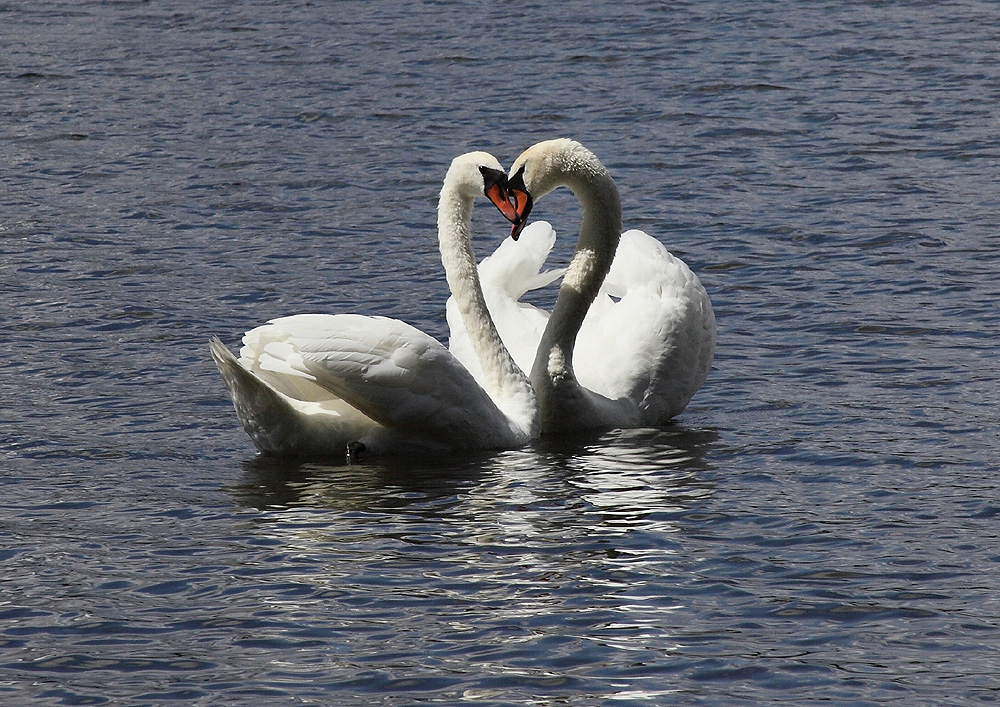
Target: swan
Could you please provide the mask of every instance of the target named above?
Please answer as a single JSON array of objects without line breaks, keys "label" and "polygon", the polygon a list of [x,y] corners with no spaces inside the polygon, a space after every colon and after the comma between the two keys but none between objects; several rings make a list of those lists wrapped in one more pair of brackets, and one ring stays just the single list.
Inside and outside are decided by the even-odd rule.
[{"label": "swan", "polygon": [[486,195],[509,220],[515,218],[506,189],[506,175],[498,160],[485,152],[473,152],[454,158],[443,182],[438,205],[439,246],[447,280],[476,355],[481,383],[438,341],[401,320],[350,314],[302,314],[275,319],[245,333],[239,359],[215,336],[210,348],[243,427],[262,452],[288,456],[326,456],[361,449],[375,453],[396,453],[415,450],[500,449],[519,447],[538,435],[538,407],[530,383],[502,343],[486,307],[471,246],[471,214],[475,197]]},{"label": "swan", "polygon": [[[621,209],[619,193],[609,173],[593,153],[574,140],[560,139],[541,142],[525,150],[511,165],[508,184],[516,211],[510,236],[516,239],[521,235],[534,202],[561,185],[571,188],[584,210],[578,242],[551,313],[536,346],[529,377],[538,402],[541,434],[660,425],[682,411],[708,375],[714,355],[716,325],[710,298],[698,278],[683,261],[669,253],[659,241],[636,229],[621,234]],[[552,231],[545,222],[528,228]],[[501,327],[503,338],[519,335]]]}]

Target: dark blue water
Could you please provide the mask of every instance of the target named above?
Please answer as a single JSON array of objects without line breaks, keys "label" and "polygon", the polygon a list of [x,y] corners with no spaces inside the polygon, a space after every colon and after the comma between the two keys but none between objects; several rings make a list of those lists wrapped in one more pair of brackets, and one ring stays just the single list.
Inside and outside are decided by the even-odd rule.
[{"label": "dark blue water", "polygon": [[[1000,332],[1000,7],[991,2],[405,3],[175,2],[8,3],[0,6],[0,684],[0,704],[547,704],[972,704],[1000,701],[1000,363],[995,346]],[[274,316],[306,311],[388,314],[444,339],[446,290],[435,245],[435,197],[452,156],[485,148],[508,164],[526,145],[559,135],[580,139],[609,165],[622,191],[626,225],[653,233],[702,275],[720,322],[715,370],[687,410],[668,428],[545,442],[524,450],[436,460],[303,465],[259,459],[237,421],[206,347],[213,333],[234,347],[243,331]],[[562,233],[557,260],[567,258],[579,213],[569,193],[550,196],[536,210]],[[497,213],[479,208],[477,246],[484,255],[507,231]]]}]

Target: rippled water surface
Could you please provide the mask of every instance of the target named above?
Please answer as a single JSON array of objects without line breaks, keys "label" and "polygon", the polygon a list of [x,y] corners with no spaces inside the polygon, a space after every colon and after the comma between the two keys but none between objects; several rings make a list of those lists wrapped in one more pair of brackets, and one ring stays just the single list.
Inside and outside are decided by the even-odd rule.
[{"label": "rippled water surface", "polygon": [[[1000,283],[1000,8],[993,2],[387,3],[17,2],[0,5],[0,292],[0,483],[0,704],[547,704],[973,704],[1000,700],[1000,493],[998,488]],[[471,149],[492,150],[506,165],[528,144],[557,135],[579,138],[602,158],[620,183],[627,225],[655,234],[699,272],[716,306],[720,342],[711,378],[672,426],[540,443],[519,451],[437,459],[296,464],[259,458],[239,425],[206,349],[213,333],[235,348],[241,332],[276,315],[307,311],[376,313],[405,319],[443,340],[446,291],[434,236],[436,194],[451,157]],[[555,260],[566,261],[579,213],[570,194],[553,194],[535,209],[563,234]],[[507,231],[498,213],[479,208],[477,247],[484,255]]]}]

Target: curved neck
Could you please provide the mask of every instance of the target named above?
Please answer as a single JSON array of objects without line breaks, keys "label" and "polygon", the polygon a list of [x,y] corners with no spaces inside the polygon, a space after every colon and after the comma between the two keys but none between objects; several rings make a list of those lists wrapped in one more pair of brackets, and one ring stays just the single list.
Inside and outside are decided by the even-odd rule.
[{"label": "curved neck", "polygon": [[611,267],[621,234],[621,209],[619,193],[609,173],[601,168],[583,175],[567,173],[558,180],[558,185],[568,186],[574,193],[583,208],[583,216],[577,245],[537,351],[530,378],[544,410],[544,398],[551,390],[553,385],[575,381],[572,359],[576,338],[588,311]]},{"label": "curved neck", "polygon": [[487,392],[509,418],[516,418],[526,426],[526,431],[533,434],[537,429],[537,407],[534,394],[527,377],[515,363],[498,334],[486,304],[471,243],[471,218],[473,199],[462,194],[457,188],[446,181],[441,193],[438,211],[438,230],[440,251],[448,283],[484,373]]}]

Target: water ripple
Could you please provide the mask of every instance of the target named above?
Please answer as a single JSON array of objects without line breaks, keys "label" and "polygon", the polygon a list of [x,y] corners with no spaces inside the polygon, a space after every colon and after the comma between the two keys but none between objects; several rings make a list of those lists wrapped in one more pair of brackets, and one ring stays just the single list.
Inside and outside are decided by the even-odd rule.
[{"label": "water ripple", "polygon": [[[0,518],[0,702],[14,704],[282,703],[676,704],[963,704],[994,699],[999,632],[996,473],[999,373],[995,355],[1000,224],[996,184],[997,10],[988,3],[638,3],[608,9],[589,1],[470,6],[368,2],[240,5],[40,2],[2,7],[5,187],[0,198],[0,400],[3,514]],[[302,311],[357,312],[402,318],[443,340],[447,335],[433,211],[445,165],[460,151],[487,148],[508,164],[529,142],[562,135],[576,136],[605,159],[621,189],[626,223],[659,237],[703,277],[719,318],[715,370],[686,412],[671,426],[544,442],[516,451],[432,459],[298,464],[257,458],[232,413],[204,344],[213,333],[234,344],[242,331],[271,317]],[[572,195],[555,193],[539,206],[561,235],[552,258],[567,262],[580,215]],[[476,249],[486,254],[506,232],[500,215],[476,210]]]}]

